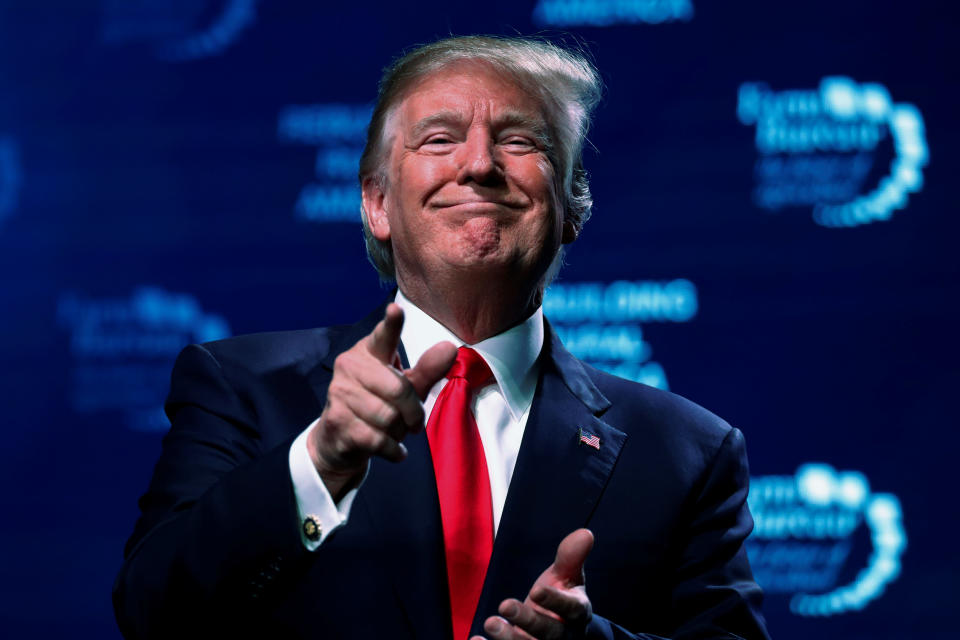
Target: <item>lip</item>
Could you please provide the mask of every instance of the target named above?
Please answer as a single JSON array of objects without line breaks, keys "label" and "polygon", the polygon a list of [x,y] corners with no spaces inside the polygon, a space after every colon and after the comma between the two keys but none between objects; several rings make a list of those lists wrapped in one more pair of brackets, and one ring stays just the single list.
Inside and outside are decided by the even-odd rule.
[{"label": "lip", "polygon": [[439,209],[450,209],[455,210],[484,212],[508,209],[518,209],[523,206],[512,202],[488,200],[468,200],[464,201],[449,202],[443,201],[438,203],[434,203],[433,207]]}]

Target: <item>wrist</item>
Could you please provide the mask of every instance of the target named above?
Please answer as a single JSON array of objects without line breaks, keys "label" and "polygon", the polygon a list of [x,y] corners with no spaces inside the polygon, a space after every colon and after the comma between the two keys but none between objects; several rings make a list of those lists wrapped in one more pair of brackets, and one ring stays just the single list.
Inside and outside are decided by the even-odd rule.
[{"label": "wrist", "polygon": [[329,492],[335,503],[339,502],[347,492],[357,486],[363,477],[366,470],[366,463],[361,469],[347,473],[334,471],[324,471],[318,470],[321,479]]},{"label": "wrist", "polygon": [[365,459],[359,466],[344,467],[331,465],[319,451],[316,440],[319,423],[308,436],[306,444],[307,450],[310,460],[331,496],[336,503],[345,493],[355,486],[365,473],[368,464]]}]

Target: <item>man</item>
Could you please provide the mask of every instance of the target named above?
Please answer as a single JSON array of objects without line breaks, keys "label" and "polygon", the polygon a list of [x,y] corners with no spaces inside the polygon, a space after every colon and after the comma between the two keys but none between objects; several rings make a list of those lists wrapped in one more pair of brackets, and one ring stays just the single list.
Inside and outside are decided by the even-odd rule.
[{"label": "man", "polygon": [[360,168],[365,233],[370,257],[382,275],[397,281],[396,299],[355,326],[240,337],[183,350],[175,368],[167,408],[172,424],[115,587],[114,600],[120,626],[128,637],[255,635],[291,637],[546,638],[767,638],[742,542],[753,527],[745,502],[748,478],[742,436],[713,415],[675,396],[595,371],[567,354],[541,315],[542,294],[564,244],[574,241],[590,211],[590,193],[579,160],[590,114],[599,94],[599,78],[582,56],[533,39],[469,37],[444,40],[413,50],[385,71]]}]

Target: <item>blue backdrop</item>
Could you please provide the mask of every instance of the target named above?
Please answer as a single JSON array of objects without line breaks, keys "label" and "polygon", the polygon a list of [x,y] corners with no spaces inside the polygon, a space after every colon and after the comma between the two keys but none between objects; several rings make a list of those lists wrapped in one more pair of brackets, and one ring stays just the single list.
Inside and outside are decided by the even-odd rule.
[{"label": "blue backdrop", "polygon": [[174,356],[184,344],[242,333],[355,321],[386,295],[365,258],[358,216],[356,165],[380,68],[406,46],[453,33],[545,34],[589,47],[607,85],[586,156],[596,209],[545,304],[572,351],[606,369],[689,396],[745,431],[750,453],[756,530],[749,543],[755,574],[768,593],[766,613],[775,638],[951,638],[960,561],[953,457],[959,443],[953,406],[960,379],[955,329],[958,319],[957,196],[958,147],[957,12],[950,3],[877,1],[531,0],[471,3],[311,3],[288,0],[2,0],[0,8],[0,353],[2,365],[0,636],[117,638],[109,600],[111,584],[167,425],[160,409]]}]

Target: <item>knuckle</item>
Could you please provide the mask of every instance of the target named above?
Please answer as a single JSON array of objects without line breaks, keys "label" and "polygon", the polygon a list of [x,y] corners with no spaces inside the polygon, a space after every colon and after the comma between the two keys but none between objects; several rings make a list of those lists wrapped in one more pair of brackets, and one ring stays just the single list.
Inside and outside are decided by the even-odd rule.
[{"label": "knuckle", "polygon": [[350,394],[350,387],[346,383],[342,377],[334,376],[328,388],[328,397],[335,400],[347,398]]},{"label": "knuckle", "polygon": [[398,377],[394,377],[392,381],[387,386],[386,393],[389,398],[395,401],[403,399],[408,393],[407,383]]},{"label": "knuckle", "polygon": [[342,353],[335,358],[334,363],[334,369],[335,373],[342,372],[349,367],[349,362],[350,358],[349,351]]},{"label": "knuckle", "polygon": [[335,434],[341,431],[349,420],[349,413],[343,405],[337,402],[329,403],[326,413],[326,419],[322,421],[323,430],[328,434]]},{"label": "knuckle", "polygon": [[377,415],[378,425],[382,427],[386,427],[394,423],[399,418],[399,413],[396,407],[385,403],[379,410]]},{"label": "knuckle", "polygon": [[333,364],[334,374],[349,375],[356,370],[358,366],[363,360],[356,346],[339,354],[334,360]]}]

